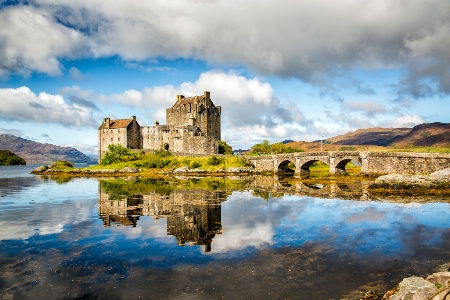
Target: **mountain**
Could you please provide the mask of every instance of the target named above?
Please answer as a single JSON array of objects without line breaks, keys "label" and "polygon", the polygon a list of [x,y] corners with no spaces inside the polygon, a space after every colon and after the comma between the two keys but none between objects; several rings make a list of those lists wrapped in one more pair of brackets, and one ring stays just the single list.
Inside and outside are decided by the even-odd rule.
[{"label": "mountain", "polygon": [[391,145],[397,147],[420,146],[433,146],[450,147],[450,123],[437,123],[427,123],[418,125],[413,128],[410,132],[403,136],[396,139]]},{"label": "mountain", "polygon": [[369,145],[388,146],[393,143],[397,139],[402,137],[409,133],[413,129],[409,128],[383,128],[375,127],[377,128],[359,129],[353,132],[348,133],[331,138],[326,140],[333,144],[344,145]]},{"label": "mountain", "polygon": [[40,143],[14,136],[12,135],[4,134],[0,136],[0,150],[8,150],[25,159],[27,164],[48,164],[60,160],[65,160],[74,163],[97,163],[96,159],[94,159],[71,147],[62,147],[45,143]]},{"label": "mountain", "polygon": [[366,145],[389,146],[403,147],[424,146],[450,146],[450,124],[437,122],[435,123],[427,123],[418,125],[412,128],[375,128],[361,129],[342,135],[327,139],[331,144],[342,145]]}]

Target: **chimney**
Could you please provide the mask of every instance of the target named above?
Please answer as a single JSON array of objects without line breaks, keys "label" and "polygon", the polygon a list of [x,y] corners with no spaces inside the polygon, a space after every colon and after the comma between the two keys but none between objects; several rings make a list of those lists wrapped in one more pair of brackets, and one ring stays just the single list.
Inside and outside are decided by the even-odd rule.
[{"label": "chimney", "polygon": [[110,118],[104,118],[104,124],[106,124],[106,126],[104,127],[109,128],[110,126]]},{"label": "chimney", "polygon": [[204,96],[206,101],[205,101],[207,106],[210,106],[210,92],[208,91],[204,91]]}]

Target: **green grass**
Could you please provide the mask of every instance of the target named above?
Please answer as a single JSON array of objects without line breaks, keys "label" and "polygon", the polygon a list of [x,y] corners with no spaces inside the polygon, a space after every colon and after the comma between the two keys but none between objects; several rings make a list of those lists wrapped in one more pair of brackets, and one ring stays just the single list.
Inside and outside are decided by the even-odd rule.
[{"label": "green grass", "polygon": [[247,160],[241,157],[229,155],[225,156],[220,155],[216,156],[200,157],[172,156],[169,152],[158,152],[156,153],[140,154],[135,158],[137,160],[117,162],[109,164],[91,166],[87,169],[121,169],[125,167],[137,167],[144,171],[154,169],[172,169],[182,167],[188,167],[191,169],[199,169],[209,171],[218,171],[232,167],[244,167],[248,165]]}]

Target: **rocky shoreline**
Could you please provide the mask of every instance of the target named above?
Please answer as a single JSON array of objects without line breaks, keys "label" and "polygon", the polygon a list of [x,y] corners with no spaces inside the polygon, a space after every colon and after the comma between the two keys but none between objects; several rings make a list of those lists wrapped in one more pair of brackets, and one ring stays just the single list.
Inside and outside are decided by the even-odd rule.
[{"label": "rocky shoreline", "polygon": [[379,186],[394,186],[396,185],[406,187],[412,187],[416,186],[421,187],[437,187],[450,184],[450,167],[442,170],[437,171],[428,175],[413,175],[395,174],[385,175],[379,177],[375,180],[374,187]]},{"label": "rocky shoreline", "polygon": [[384,294],[378,294],[372,291],[367,292],[365,296],[359,300],[379,300],[383,299],[390,300],[450,300],[450,263],[446,263],[438,267],[435,273],[426,277],[413,276],[403,279],[398,286]]}]

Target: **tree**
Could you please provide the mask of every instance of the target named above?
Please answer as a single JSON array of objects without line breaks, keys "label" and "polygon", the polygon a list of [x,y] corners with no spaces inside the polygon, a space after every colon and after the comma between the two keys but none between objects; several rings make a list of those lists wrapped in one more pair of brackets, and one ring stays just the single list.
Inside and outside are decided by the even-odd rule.
[{"label": "tree", "polygon": [[131,149],[123,147],[124,146],[111,144],[108,146],[108,150],[105,154],[101,162],[102,165],[105,165],[119,162],[126,161],[134,160],[137,158],[136,154],[131,151]]},{"label": "tree", "polygon": [[219,141],[218,144],[218,153],[221,154],[232,154],[232,147],[229,145],[224,141]]},{"label": "tree", "polygon": [[0,150],[0,165],[26,165],[26,161],[24,159],[13,153],[8,150]]},{"label": "tree", "polygon": [[303,152],[303,150],[298,149],[294,149],[291,147],[287,147],[285,144],[281,143],[276,143],[272,144],[267,140],[263,140],[263,142],[256,144],[251,147],[253,155],[254,154],[271,154],[288,153],[299,152]]}]

